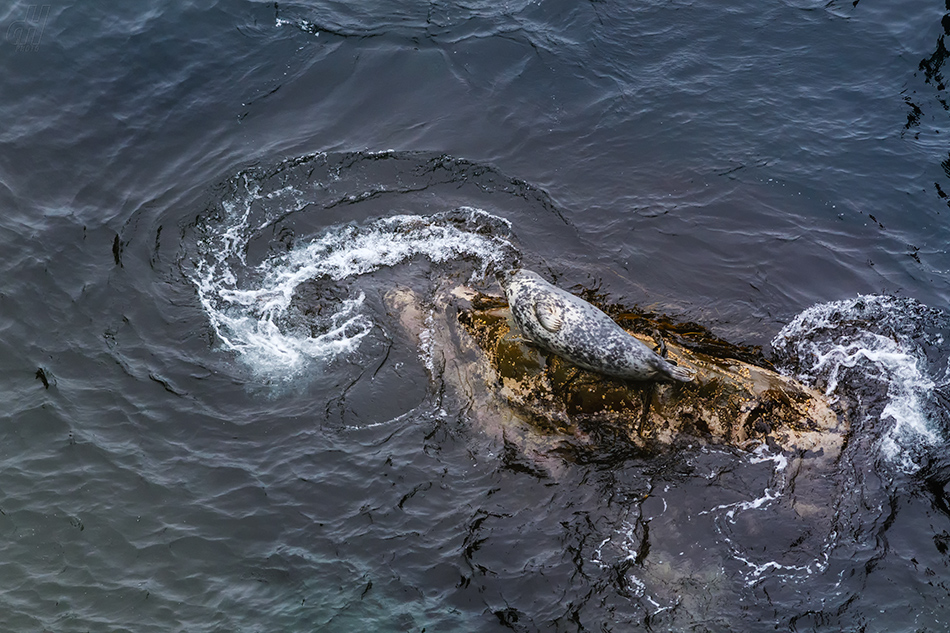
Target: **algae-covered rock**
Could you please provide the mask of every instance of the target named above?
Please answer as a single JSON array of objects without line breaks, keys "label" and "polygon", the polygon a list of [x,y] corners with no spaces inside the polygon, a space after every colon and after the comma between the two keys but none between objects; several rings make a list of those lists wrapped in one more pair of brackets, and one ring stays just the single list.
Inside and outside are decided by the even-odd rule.
[{"label": "algae-covered rock", "polygon": [[[811,463],[833,461],[841,451],[847,423],[834,412],[821,394],[767,367],[763,358],[759,365],[736,357],[750,357],[749,351],[717,341],[715,345],[693,345],[683,334],[662,338],[625,329],[651,347],[664,349],[669,360],[695,371],[696,379],[689,383],[626,382],[591,373],[538,348],[522,337],[503,298],[482,294],[460,286],[443,293],[427,309],[411,290],[392,291],[386,299],[391,311],[427,351],[431,370],[469,402],[473,417],[531,455],[551,453],[565,442],[573,447],[607,442],[633,450],[654,450],[682,441],[731,445],[745,449],[765,443],[782,450],[813,458]],[[653,322],[653,329],[666,326],[666,322]],[[622,326],[631,319],[617,319]]]}]

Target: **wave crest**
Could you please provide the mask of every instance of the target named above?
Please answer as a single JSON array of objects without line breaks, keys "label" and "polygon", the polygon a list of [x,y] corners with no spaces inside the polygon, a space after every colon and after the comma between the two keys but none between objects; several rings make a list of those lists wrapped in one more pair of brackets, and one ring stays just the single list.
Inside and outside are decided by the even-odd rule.
[{"label": "wave crest", "polygon": [[947,381],[947,355],[943,348],[948,322],[945,314],[911,299],[889,296],[865,295],[852,299],[819,304],[805,310],[780,331],[771,343],[777,364],[782,370],[819,389],[848,409],[852,416],[852,432],[875,433],[882,455],[906,472],[915,472],[926,458],[928,450],[942,439],[942,409],[935,400]]}]

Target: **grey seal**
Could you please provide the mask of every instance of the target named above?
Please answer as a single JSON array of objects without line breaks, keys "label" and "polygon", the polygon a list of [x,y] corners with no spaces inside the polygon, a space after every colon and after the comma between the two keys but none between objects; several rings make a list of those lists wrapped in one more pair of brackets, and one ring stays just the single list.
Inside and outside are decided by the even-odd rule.
[{"label": "grey seal", "polygon": [[525,336],[540,347],[588,370],[616,378],[640,381],[671,380],[688,383],[695,376],[692,371],[672,364],[625,331],[604,312],[580,298],[549,283],[536,273],[525,268],[498,273],[497,277],[507,297],[513,318]]}]

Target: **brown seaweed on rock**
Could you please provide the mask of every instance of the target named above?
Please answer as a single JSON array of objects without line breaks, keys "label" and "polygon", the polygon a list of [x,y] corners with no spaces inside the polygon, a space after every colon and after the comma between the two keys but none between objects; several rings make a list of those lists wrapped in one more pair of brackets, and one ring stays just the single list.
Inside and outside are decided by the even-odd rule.
[{"label": "brown seaweed on rock", "polygon": [[[681,444],[717,444],[749,449],[763,444],[808,460],[809,465],[826,467],[839,456],[847,429],[846,420],[834,412],[821,394],[775,371],[749,348],[733,347],[694,324],[678,326],[669,320],[613,307],[615,320],[650,347],[664,349],[668,359],[697,372],[691,383],[642,383],[616,380],[583,370],[531,344],[521,336],[504,299],[459,286],[440,294],[426,312],[419,298],[409,290],[392,291],[386,299],[392,313],[398,316],[405,330],[426,344],[439,366],[435,372],[465,400],[469,410],[484,429],[504,438],[506,448],[517,446],[535,461],[545,461],[557,454],[577,459],[596,458],[591,452],[644,454]],[[672,332],[665,344],[641,331]],[[637,323],[639,332],[631,331],[630,323]]]}]

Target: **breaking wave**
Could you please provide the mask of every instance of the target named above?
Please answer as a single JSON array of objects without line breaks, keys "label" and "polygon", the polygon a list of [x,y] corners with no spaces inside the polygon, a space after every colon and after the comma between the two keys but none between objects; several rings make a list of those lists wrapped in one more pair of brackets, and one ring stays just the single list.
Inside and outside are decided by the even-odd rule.
[{"label": "breaking wave", "polygon": [[910,299],[887,296],[867,295],[852,299],[819,304],[806,309],[781,330],[771,344],[780,369],[821,390],[850,413],[852,433],[873,433],[881,456],[908,473],[917,472],[934,446],[941,440],[946,423],[944,409],[938,401],[948,382],[948,358],[944,345],[949,325],[946,314]]}]

